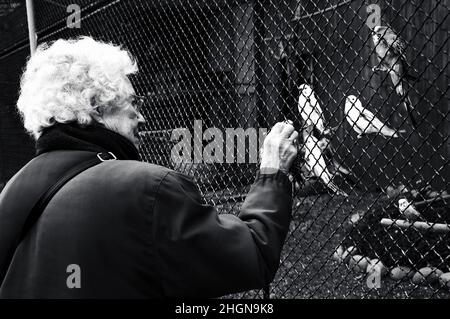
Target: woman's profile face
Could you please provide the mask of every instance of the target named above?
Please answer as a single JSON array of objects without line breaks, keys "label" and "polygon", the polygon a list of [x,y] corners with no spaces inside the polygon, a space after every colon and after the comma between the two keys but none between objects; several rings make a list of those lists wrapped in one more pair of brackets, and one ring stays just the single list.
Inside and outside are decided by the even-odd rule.
[{"label": "woman's profile face", "polygon": [[107,128],[116,132],[127,138],[137,147],[139,147],[140,140],[139,131],[140,126],[145,123],[145,119],[141,113],[139,108],[136,104],[136,96],[132,94],[121,104],[114,108],[109,112],[102,115],[102,122]]},{"label": "woman's profile face", "polygon": [[131,100],[126,107],[116,109],[115,114],[116,118],[115,123],[115,131],[124,136],[128,138],[137,147],[139,147],[140,138],[139,133],[139,127],[146,122],[143,116],[140,111],[135,108]]}]

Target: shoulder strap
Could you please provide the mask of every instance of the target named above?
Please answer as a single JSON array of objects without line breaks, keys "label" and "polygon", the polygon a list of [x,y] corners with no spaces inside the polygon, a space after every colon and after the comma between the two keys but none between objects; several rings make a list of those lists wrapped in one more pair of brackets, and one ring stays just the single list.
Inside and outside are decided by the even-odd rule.
[{"label": "shoulder strap", "polygon": [[79,164],[67,171],[64,175],[60,177],[56,183],[48,188],[41,196],[35,204],[32,209],[25,221],[18,242],[19,243],[23,240],[33,226],[37,221],[52,198],[67,182],[79,174],[87,169],[96,165],[104,161],[115,160],[116,158],[114,154],[110,152],[106,153],[99,153],[93,158],[83,162]]}]

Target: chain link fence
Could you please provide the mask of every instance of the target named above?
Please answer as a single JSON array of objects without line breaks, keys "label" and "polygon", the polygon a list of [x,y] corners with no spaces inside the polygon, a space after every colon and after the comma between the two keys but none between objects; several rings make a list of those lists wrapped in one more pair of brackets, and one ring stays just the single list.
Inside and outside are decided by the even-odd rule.
[{"label": "chain link fence", "polygon": [[[278,121],[291,119],[300,133],[299,156],[292,170],[297,182],[291,227],[282,255],[280,268],[269,289],[271,298],[448,298],[450,289],[450,198],[448,194],[450,145],[449,136],[449,4],[447,0],[414,1],[376,0],[365,1],[351,0],[278,0],[242,1],[238,0],[58,1],[35,1],[35,18],[39,43],[85,35],[123,45],[136,57],[141,71],[131,79],[138,94],[146,97],[144,112],[147,121],[141,151],[144,160],[174,168],[192,176],[197,182],[206,201],[217,206],[219,213],[237,213],[259,165],[251,156],[252,147],[260,147],[264,131]],[[1,38],[0,66],[27,51],[27,32],[22,23],[14,38]],[[213,137],[204,133],[210,128],[217,128],[214,138],[220,140],[230,159],[211,163],[195,160],[196,154],[201,156]],[[189,135],[191,161],[174,161],[174,150],[181,140],[173,138],[180,132]],[[68,27],[67,18],[72,14],[66,10],[70,4],[80,5],[80,28]],[[232,297],[262,298],[262,291],[249,291]],[[15,0],[18,4],[12,15],[25,15],[24,3]],[[247,133],[249,141],[239,146],[239,139]],[[236,143],[225,145],[227,136]]]}]

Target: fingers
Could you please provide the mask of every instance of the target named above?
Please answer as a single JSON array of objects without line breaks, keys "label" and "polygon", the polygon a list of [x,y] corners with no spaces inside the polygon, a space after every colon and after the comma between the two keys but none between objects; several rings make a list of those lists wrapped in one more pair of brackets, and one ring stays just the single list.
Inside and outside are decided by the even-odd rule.
[{"label": "fingers", "polygon": [[296,142],[298,138],[299,134],[298,133],[295,129],[291,120],[287,120],[283,122],[277,122],[273,127],[271,130],[271,133],[279,134],[282,137],[292,142]]},{"label": "fingers", "polygon": [[295,130],[293,126],[288,124],[285,124],[281,133],[280,134],[281,136],[285,138],[289,138],[294,131]]},{"label": "fingers", "polygon": [[289,140],[294,142],[295,141],[296,141],[299,135],[297,131],[293,131],[289,138],[288,138]]},{"label": "fingers", "polygon": [[271,130],[271,132],[277,133],[281,133],[282,132],[284,123],[281,122],[277,122],[273,127]]},{"label": "fingers", "polygon": [[285,138],[289,138],[289,136],[293,133],[295,129],[293,125],[293,122],[289,120],[286,120],[283,124],[282,130],[280,134],[281,134],[281,136]]},{"label": "fingers", "polygon": [[[283,122],[277,122],[273,127],[270,132],[281,133],[285,130],[286,130],[286,126],[292,126],[293,128],[293,121],[289,120],[287,120]],[[293,131],[289,132],[289,135],[286,136],[289,136],[292,132]]]}]

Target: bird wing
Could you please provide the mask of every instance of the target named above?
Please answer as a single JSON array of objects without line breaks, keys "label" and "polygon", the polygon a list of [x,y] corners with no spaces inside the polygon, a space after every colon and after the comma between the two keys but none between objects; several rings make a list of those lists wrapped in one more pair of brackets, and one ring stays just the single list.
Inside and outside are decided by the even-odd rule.
[{"label": "bird wing", "polygon": [[305,159],[308,164],[308,165],[315,175],[320,176],[315,173],[319,172],[317,171],[319,166],[320,168],[320,164],[319,162],[321,155],[320,156],[321,152],[320,149],[317,145],[317,140],[314,136],[310,135],[309,134],[305,140]]},{"label": "bird wing", "polygon": [[321,149],[315,144],[311,152],[312,161],[314,161],[314,163],[313,170],[315,175],[323,180],[327,183],[330,179],[331,179],[329,173],[326,168],[326,165]]},{"label": "bird wing", "polygon": [[315,112],[320,116],[322,116],[323,113],[319,103],[316,97],[314,92],[312,92],[311,95],[311,103],[313,107]]},{"label": "bird wing", "polygon": [[348,123],[349,123],[352,127],[355,123],[348,113],[346,115],[346,119]]},{"label": "bird wing", "polygon": [[320,178],[325,184],[326,185],[330,183],[331,181],[331,175],[328,170],[325,166],[325,163],[322,156],[317,162],[316,160],[316,164],[313,169],[314,173],[314,175]]},{"label": "bird wing", "polygon": [[386,125],[380,120],[376,117],[374,115],[372,112],[366,109],[364,113],[365,115],[367,112],[367,118],[370,122],[370,125],[374,126],[377,130],[379,130]]},{"label": "bird wing", "polygon": [[315,113],[316,116],[315,117],[314,123],[315,127],[319,130],[322,135],[325,130],[325,126],[324,121],[322,114],[323,113]]},{"label": "bird wing", "polygon": [[[366,109],[363,109],[362,113],[361,111],[361,116],[363,119],[359,119],[360,123],[359,126],[365,125],[362,129],[367,133],[380,133],[383,135],[388,136],[392,136],[397,137],[395,131],[391,128],[390,128],[373,114],[372,112]],[[365,119],[368,123],[363,123]]]},{"label": "bird wing", "polygon": [[379,124],[376,118],[373,113],[366,109],[364,109],[361,113],[360,117],[358,120],[358,125],[364,133],[371,133],[378,132],[378,128],[377,130],[376,124]]},{"label": "bird wing", "polygon": [[382,38],[385,43],[390,49],[392,51],[398,56],[405,58],[406,45],[404,40],[399,36],[392,30],[388,28]]},{"label": "bird wing", "polygon": [[314,111],[309,99],[309,96],[306,95],[305,91],[301,91],[298,102],[298,110],[300,114],[303,119],[309,125],[314,123],[311,123],[313,114]]},{"label": "bird wing", "polygon": [[363,113],[362,113],[366,120],[369,121],[369,125],[371,126],[378,131],[382,129],[382,127],[385,127],[385,124],[380,120],[370,111],[366,109],[364,109]]},{"label": "bird wing", "polygon": [[391,46],[396,53],[404,59],[406,59],[406,46],[404,40],[400,37],[396,35],[396,36]]},{"label": "bird wing", "polygon": [[312,135],[306,135],[305,131],[304,133],[303,131],[304,137],[304,153],[305,163],[307,167],[310,171],[312,171],[314,164],[312,154],[311,136]]},{"label": "bird wing", "polygon": [[306,100],[310,99],[307,102],[307,107],[304,108],[304,113],[302,116],[304,120],[308,123],[313,125],[322,133],[325,129],[323,117],[323,113],[319,103],[314,93],[314,91],[310,91],[312,92],[304,99]]},{"label": "bird wing", "polygon": [[363,107],[359,104],[355,104],[360,111],[361,115],[358,120],[358,125],[364,133],[379,133],[385,125],[369,110]]},{"label": "bird wing", "polygon": [[370,111],[366,109],[363,109],[362,113],[361,111],[361,116],[366,120],[370,122],[372,122],[373,121],[375,117],[373,113]]},{"label": "bird wing", "polygon": [[300,90],[300,92],[298,102],[298,106],[299,110],[303,109],[304,106],[307,102],[307,96],[305,96],[304,90]]},{"label": "bird wing", "polygon": [[[346,114],[346,119],[354,131],[355,131],[359,134],[363,134],[363,128],[360,126],[363,119],[361,119],[361,114],[359,111],[355,110],[351,111],[353,110],[348,109],[348,111]],[[360,121],[360,122],[359,124],[358,121]],[[363,126],[366,127],[367,125]]]},{"label": "bird wing", "polygon": [[305,108],[306,107],[308,102],[306,96],[303,95],[303,93],[302,91],[299,95],[298,102],[298,110],[301,114]]}]

